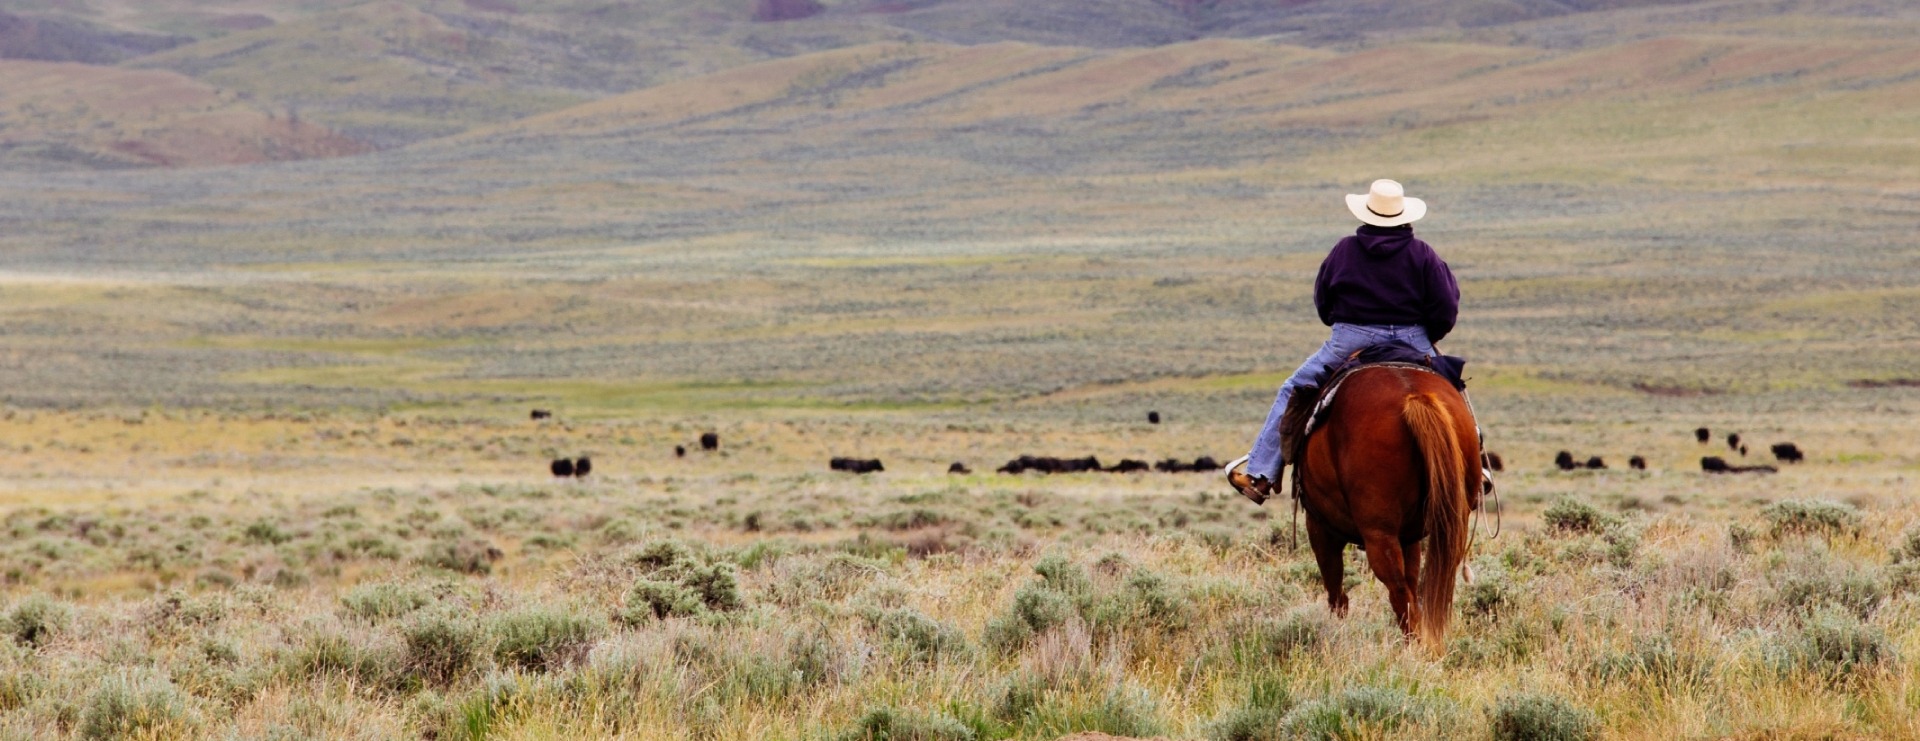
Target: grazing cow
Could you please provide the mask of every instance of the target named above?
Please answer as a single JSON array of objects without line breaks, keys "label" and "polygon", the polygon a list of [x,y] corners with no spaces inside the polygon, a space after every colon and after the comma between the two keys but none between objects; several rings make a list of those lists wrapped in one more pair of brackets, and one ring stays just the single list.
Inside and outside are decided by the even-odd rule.
[{"label": "grazing cow", "polygon": [[1702,444],[1708,443],[1711,437],[1711,432],[1709,428],[1705,427],[1700,427],[1695,430],[1695,434],[1698,442]]},{"label": "grazing cow", "polygon": [[543,409],[532,409],[530,416],[532,420],[540,420],[549,419],[551,416],[551,411]]},{"label": "grazing cow", "polygon": [[1738,433],[1730,433],[1726,439],[1730,450],[1738,450],[1740,446],[1741,438]]},{"label": "grazing cow", "polygon": [[1159,412],[1155,411],[1149,411],[1147,417],[1149,424],[1159,425],[1161,421],[1161,416]]},{"label": "grazing cow", "polygon": [[948,474],[972,474],[971,469],[962,462],[953,462],[948,469]]},{"label": "grazing cow", "polygon": [[701,435],[700,440],[700,444],[703,450],[712,451],[719,449],[719,436],[714,432],[706,432]]},{"label": "grazing cow", "polygon": [[1606,464],[1600,456],[1593,456],[1587,460],[1584,467],[1593,470],[1603,470],[1607,468]]},{"label": "grazing cow", "polygon": [[1773,444],[1770,451],[1778,461],[1788,463],[1798,463],[1803,461],[1805,456],[1801,450],[1792,442]]},{"label": "grazing cow", "polygon": [[1494,472],[1500,472],[1504,471],[1504,464],[1503,460],[1499,454],[1494,452],[1488,451],[1483,454],[1483,467]]},{"label": "grazing cow", "polygon": [[571,477],[573,474],[573,462],[568,459],[562,458],[553,460],[550,465],[550,470],[553,476],[558,477]]},{"label": "grazing cow", "polygon": [[1762,465],[1748,466],[1731,466],[1723,459],[1719,457],[1704,457],[1701,461],[1702,470],[1711,473],[1745,473],[1749,472],[1762,473],[1775,473],[1779,470],[1773,466]]},{"label": "grazing cow", "polygon": [[865,474],[885,471],[880,459],[860,459],[840,457],[830,459],[830,469],[858,474]]},{"label": "grazing cow", "polygon": [[1738,449],[1739,453],[1742,457],[1746,457],[1748,454],[1748,447],[1743,444]]},{"label": "grazing cow", "polygon": [[584,478],[588,476],[592,469],[592,463],[590,458],[586,456],[582,456],[573,462],[573,476],[577,478]]},{"label": "grazing cow", "polygon": [[1638,455],[1629,458],[1629,465],[1632,470],[1646,470],[1647,466],[1645,458]]},{"label": "grazing cow", "polygon": [[1218,470],[1222,468],[1221,464],[1209,456],[1202,456],[1195,459],[1192,464],[1190,470],[1196,472],[1210,472]]},{"label": "grazing cow", "polygon": [[674,452],[676,458],[684,458],[687,452],[684,445],[675,445]]},{"label": "grazing cow", "polygon": [[1124,459],[1107,470],[1114,473],[1129,473],[1142,472],[1151,470],[1151,466],[1144,461],[1133,459]]},{"label": "grazing cow", "polygon": [[1562,450],[1556,456],[1554,460],[1555,465],[1562,471],[1571,471],[1578,467],[1573,455],[1570,451]]}]

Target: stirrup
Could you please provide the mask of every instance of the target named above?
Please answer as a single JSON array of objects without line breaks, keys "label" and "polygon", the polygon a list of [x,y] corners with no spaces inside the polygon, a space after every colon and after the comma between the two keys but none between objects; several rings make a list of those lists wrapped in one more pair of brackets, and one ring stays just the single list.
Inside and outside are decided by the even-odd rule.
[{"label": "stirrup", "polygon": [[1226,464],[1223,473],[1230,487],[1256,504],[1264,504],[1271,492],[1262,493],[1256,488],[1255,479],[1244,472],[1235,470],[1249,461],[1251,455],[1244,455]]}]

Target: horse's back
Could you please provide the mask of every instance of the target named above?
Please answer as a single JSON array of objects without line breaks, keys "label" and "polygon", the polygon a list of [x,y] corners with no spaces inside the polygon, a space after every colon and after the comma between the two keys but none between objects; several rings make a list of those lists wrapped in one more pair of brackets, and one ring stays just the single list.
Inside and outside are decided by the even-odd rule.
[{"label": "horse's back", "polygon": [[1356,539],[1364,527],[1390,527],[1409,542],[1424,537],[1423,518],[1427,474],[1420,445],[1406,418],[1407,406],[1426,396],[1452,420],[1454,433],[1467,460],[1478,459],[1478,447],[1471,413],[1460,393],[1443,377],[1421,369],[1377,365],[1356,370],[1339,389],[1328,410],[1328,419],[1308,444],[1304,470],[1309,509],[1317,510],[1332,526]]}]

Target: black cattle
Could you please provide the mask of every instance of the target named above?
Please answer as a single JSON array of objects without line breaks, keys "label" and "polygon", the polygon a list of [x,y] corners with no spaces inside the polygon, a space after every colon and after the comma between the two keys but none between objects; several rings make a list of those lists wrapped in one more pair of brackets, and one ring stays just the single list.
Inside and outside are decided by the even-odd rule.
[{"label": "black cattle", "polygon": [[588,476],[592,469],[592,463],[589,457],[583,456],[574,461],[573,466],[573,476],[577,478],[584,478]]},{"label": "black cattle", "polygon": [[1202,456],[1195,459],[1190,470],[1197,472],[1208,472],[1215,471],[1221,468],[1221,464],[1209,456]]},{"label": "black cattle", "polygon": [[1501,472],[1505,469],[1503,460],[1499,454],[1494,452],[1483,452],[1483,467],[1494,472]]},{"label": "black cattle", "polygon": [[676,445],[674,449],[674,453],[677,458],[684,458],[687,452],[684,445]]},{"label": "black cattle", "polygon": [[1705,445],[1711,439],[1711,432],[1709,428],[1705,427],[1700,427],[1695,430],[1695,434],[1698,442]]},{"label": "black cattle", "polygon": [[1134,459],[1123,459],[1117,464],[1106,470],[1116,473],[1131,473],[1149,471],[1153,469],[1147,462]]},{"label": "black cattle", "polygon": [[1576,469],[1578,465],[1575,460],[1573,454],[1569,451],[1562,450],[1556,456],[1554,460],[1555,465],[1562,471],[1570,471]]},{"label": "black cattle", "polygon": [[1803,461],[1805,456],[1801,450],[1792,442],[1773,444],[1770,451],[1778,461],[1788,463],[1798,463]]},{"label": "black cattle", "polygon": [[830,459],[830,470],[843,471],[858,474],[865,474],[885,471],[884,467],[879,459],[860,459],[840,457]]},{"label": "black cattle", "polygon": [[549,419],[551,416],[551,411],[542,409],[533,409],[530,414],[531,420],[538,420]]},{"label": "black cattle", "polygon": [[1092,456],[1082,458],[1061,460],[1058,472],[1097,472],[1102,470],[1102,466],[1096,457]]},{"label": "black cattle", "polygon": [[1629,467],[1634,470],[1646,470],[1647,466],[1645,458],[1641,456],[1636,455],[1629,458]]},{"label": "black cattle", "polygon": [[1742,457],[1746,457],[1748,454],[1748,447],[1744,444],[1739,447],[1738,452]]},{"label": "black cattle", "polygon": [[1749,472],[1762,473],[1776,473],[1778,469],[1772,466],[1761,465],[1751,466],[1731,466],[1723,459],[1719,457],[1705,457],[1700,460],[1703,471],[1711,473],[1745,473]]},{"label": "black cattle", "polygon": [[953,462],[948,469],[948,474],[972,474],[971,469],[962,462]]},{"label": "black cattle", "polygon": [[719,446],[719,436],[714,431],[701,434],[700,443],[702,449],[708,451],[718,450]]},{"label": "black cattle", "polygon": [[1148,422],[1155,425],[1160,424],[1161,420],[1160,413],[1156,411],[1150,411],[1147,416]]},{"label": "black cattle", "polygon": [[1738,450],[1740,446],[1741,436],[1737,433],[1730,433],[1726,439],[1730,450]]},{"label": "black cattle", "polygon": [[1603,470],[1607,468],[1606,464],[1600,456],[1593,456],[1586,461],[1584,467],[1591,470]]},{"label": "black cattle", "polygon": [[550,465],[550,472],[556,477],[571,477],[574,472],[574,465],[572,461],[568,459],[562,458],[553,460]]}]

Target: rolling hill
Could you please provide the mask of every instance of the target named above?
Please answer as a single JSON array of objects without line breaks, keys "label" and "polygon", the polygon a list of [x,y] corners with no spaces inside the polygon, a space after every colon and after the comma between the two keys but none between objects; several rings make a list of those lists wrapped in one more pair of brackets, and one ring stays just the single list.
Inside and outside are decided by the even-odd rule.
[{"label": "rolling hill", "polygon": [[106,168],[190,165],[235,165],[274,161],[333,157],[368,152],[370,147],[323,127],[247,101],[235,94],[173,72],[128,70],[72,63],[0,60],[0,125],[0,166],[9,169],[54,169],[76,166]]}]

